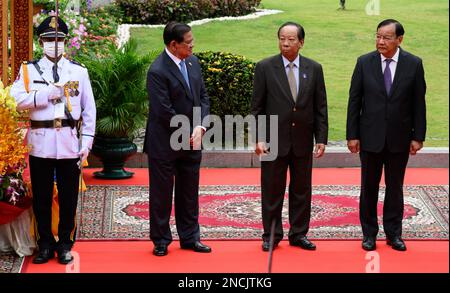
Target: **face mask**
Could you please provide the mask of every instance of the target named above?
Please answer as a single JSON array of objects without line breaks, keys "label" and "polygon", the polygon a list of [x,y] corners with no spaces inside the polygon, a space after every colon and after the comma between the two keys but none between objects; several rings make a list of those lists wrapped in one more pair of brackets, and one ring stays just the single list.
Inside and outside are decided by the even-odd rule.
[{"label": "face mask", "polygon": [[[43,45],[44,54],[50,57],[54,57],[55,55],[55,42],[44,42]],[[64,42],[58,42],[58,48],[57,55],[58,57],[62,55],[64,52]]]}]

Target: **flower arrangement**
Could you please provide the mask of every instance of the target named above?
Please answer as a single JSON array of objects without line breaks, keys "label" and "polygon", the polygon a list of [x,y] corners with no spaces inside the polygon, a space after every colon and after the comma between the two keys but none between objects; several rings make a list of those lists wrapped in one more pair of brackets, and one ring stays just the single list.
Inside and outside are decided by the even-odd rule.
[{"label": "flower arrangement", "polygon": [[[69,29],[68,43],[66,53],[72,57],[76,56],[78,51],[85,42],[85,39],[88,37],[87,28],[89,25],[86,19],[76,12],[77,11],[69,10],[64,13],[63,17]],[[49,16],[56,16],[55,12],[53,10],[46,13],[47,12],[37,14],[33,18],[33,25],[36,29],[42,21]],[[36,36],[35,43],[35,48],[39,48],[38,39]],[[34,55],[40,55],[39,53]]]},{"label": "flower arrangement", "polygon": [[0,200],[13,205],[18,205],[23,201],[28,193],[26,185],[23,180],[22,175],[26,166],[25,158],[28,148],[22,147],[24,140],[24,136],[19,125],[19,114],[16,109],[16,105],[15,100],[9,95],[10,87],[4,87],[0,80],[0,134],[1,132],[0,141]]},{"label": "flower arrangement", "polygon": [[[68,58],[76,58],[85,55],[93,55],[98,58],[104,57],[105,51],[105,47],[116,42],[116,33],[119,21],[118,17],[110,14],[118,13],[112,7],[108,8],[101,7],[96,9],[83,9],[78,12],[74,10],[67,9],[58,15],[64,19],[69,29],[68,43],[65,52]],[[36,29],[42,21],[49,16],[55,16],[55,11],[43,11],[43,12],[34,16],[33,21],[33,25]],[[39,59],[42,55],[42,49],[39,45],[37,37],[35,33],[34,46],[34,57]]]}]

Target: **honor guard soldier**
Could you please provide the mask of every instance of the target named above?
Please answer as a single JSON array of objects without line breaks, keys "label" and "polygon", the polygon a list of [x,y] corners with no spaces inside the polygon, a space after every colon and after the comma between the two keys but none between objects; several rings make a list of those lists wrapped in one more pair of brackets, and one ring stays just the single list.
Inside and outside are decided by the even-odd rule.
[{"label": "honor guard soldier", "polygon": [[[30,120],[30,130],[27,137],[29,146],[31,145],[29,161],[33,198],[33,209],[37,224],[37,242],[39,249],[38,255],[33,259],[33,263],[39,264],[47,262],[54,257],[56,251],[60,264],[68,264],[74,259],[70,251],[75,241],[76,221],[76,214],[79,186],[80,166],[87,157],[92,145],[95,132],[96,110],[95,103],[87,69],[82,65],[74,61],[69,60],[64,57],[64,47],[67,41],[68,27],[61,18],[52,16],[45,19],[37,28],[39,43],[43,48],[44,56],[40,60],[24,62],[21,67],[19,75],[11,88],[11,95],[16,99],[18,110],[29,110]],[[56,241],[51,228],[53,187],[56,178],[59,206],[59,215],[58,236]]]}]

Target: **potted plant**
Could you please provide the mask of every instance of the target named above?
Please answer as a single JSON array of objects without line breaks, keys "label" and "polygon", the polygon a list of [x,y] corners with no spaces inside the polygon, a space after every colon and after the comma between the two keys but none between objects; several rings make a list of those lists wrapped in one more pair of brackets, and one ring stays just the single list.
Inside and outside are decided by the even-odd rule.
[{"label": "potted plant", "polygon": [[145,125],[148,113],[148,97],[145,84],[146,78],[146,72],[155,54],[150,53],[140,57],[137,53],[137,44],[135,40],[131,40],[120,48],[110,45],[108,54],[101,59],[93,58],[83,60],[89,72],[97,109],[96,135],[91,153],[98,157],[103,164],[103,170],[94,173],[95,177],[113,179],[130,178],[134,173],[124,170],[125,161],[137,152],[137,147],[132,141],[138,130]]}]

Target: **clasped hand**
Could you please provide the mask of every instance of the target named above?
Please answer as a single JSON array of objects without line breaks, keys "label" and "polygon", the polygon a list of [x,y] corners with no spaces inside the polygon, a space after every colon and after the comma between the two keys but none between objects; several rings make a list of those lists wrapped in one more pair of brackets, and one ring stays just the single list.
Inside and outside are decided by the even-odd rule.
[{"label": "clasped hand", "polygon": [[47,92],[48,100],[51,101],[61,98],[64,94],[64,84],[56,83],[54,84],[49,84],[45,89]]},{"label": "clasped hand", "polygon": [[190,139],[190,145],[192,146],[193,150],[201,150],[202,140],[203,134],[204,136],[205,131],[202,127],[198,126],[194,128],[194,129]]}]

